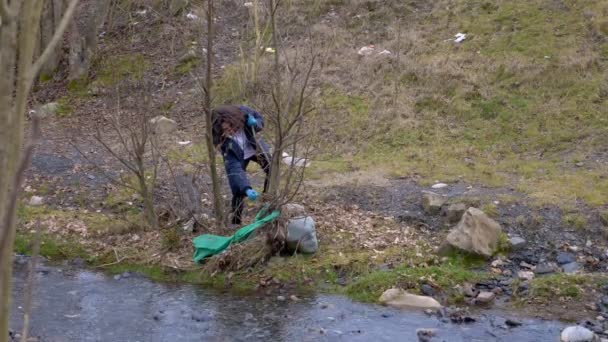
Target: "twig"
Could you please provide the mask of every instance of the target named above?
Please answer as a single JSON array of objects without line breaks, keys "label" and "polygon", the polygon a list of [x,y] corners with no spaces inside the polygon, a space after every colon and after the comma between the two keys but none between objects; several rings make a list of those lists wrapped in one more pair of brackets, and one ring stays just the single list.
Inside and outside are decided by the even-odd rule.
[{"label": "twig", "polygon": [[21,342],[27,342],[30,322],[33,298],[34,278],[34,274],[36,267],[37,260],[39,255],[41,236],[41,223],[39,218],[36,223],[36,234],[32,253],[29,265],[28,277],[26,285],[25,294],[24,322],[22,332]]}]

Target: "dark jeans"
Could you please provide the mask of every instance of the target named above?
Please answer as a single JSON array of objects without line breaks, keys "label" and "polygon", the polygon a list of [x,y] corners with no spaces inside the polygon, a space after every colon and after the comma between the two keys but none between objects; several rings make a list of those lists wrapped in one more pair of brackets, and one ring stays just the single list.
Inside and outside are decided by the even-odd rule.
[{"label": "dark jeans", "polygon": [[[265,193],[268,189],[269,176],[270,166],[270,162],[267,156],[263,154],[259,154],[252,157],[244,161],[243,167],[245,171],[251,161],[258,163],[266,174],[264,183],[264,187],[263,192]],[[232,201],[231,203],[233,216],[231,220],[232,224],[242,224],[242,214],[244,207],[244,198],[247,196],[244,194],[233,194]]]}]

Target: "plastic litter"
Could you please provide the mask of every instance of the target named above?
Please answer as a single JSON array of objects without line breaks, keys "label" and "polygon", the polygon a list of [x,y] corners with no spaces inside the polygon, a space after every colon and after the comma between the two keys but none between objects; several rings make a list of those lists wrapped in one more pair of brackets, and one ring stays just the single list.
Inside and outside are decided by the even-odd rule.
[{"label": "plastic litter", "polygon": [[313,218],[309,216],[300,218],[296,218],[289,220],[287,231],[288,229],[286,241],[287,246],[290,250],[308,254],[316,253],[318,249],[318,241],[316,236],[315,223]]},{"label": "plastic litter", "polygon": [[253,7],[253,2],[245,2],[244,5],[246,7]]},{"label": "plastic litter", "polygon": [[309,167],[311,163],[307,159],[294,157],[290,156],[285,152],[283,152],[282,157],[283,163],[290,166],[292,165],[298,167]]},{"label": "plastic litter", "polygon": [[459,43],[465,40],[466,38],[466,34],[458,32],[454,37],[455,37],[454,41],[455,43]]},{"label": "plastic litter", "polygon": [[386,50],[384,50],[380,52],[379,51],[379,55],[391,55],[392,53],[388,50],[384,49]]},{"label": "plastic litter", "polygon": [[188,19],[195,20],[199,19],[199,17],[193,13],[191,12],[186,15],[186,16]]},{"label": "plastic litter", "polygon": [[191,144],[191,141],[178,141],[178,144],[183,146]]},{"label": "plastic litter", "polygon": [[369,45],[367,46],[361,47],[358,52],[359,55],[364,56],[368,56],[372,54],[375,50],[375,46],[373,45]]},{"label": "plastic litter", "polygon": [[437,189],[444,188],[448,186],[448,184],[442,183],[437,183],[432,186],[433,189]]}]

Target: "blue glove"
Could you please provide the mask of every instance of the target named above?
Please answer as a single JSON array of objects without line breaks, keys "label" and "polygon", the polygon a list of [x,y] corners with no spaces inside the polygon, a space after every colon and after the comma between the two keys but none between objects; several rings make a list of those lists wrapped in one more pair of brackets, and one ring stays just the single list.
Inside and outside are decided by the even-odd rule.
[{"label": "blue glove", "polygon": [[251,115],[248,115],[247,120],[247,126],[252,127],[257,125],[257,119]]},{"label": "blue glove", "polygon": [[252,189],[248,189],[247,191],[246,189],[246,194],[249,199],[249,200],[254,201],[258,198],[259,194],[254,190]]}]

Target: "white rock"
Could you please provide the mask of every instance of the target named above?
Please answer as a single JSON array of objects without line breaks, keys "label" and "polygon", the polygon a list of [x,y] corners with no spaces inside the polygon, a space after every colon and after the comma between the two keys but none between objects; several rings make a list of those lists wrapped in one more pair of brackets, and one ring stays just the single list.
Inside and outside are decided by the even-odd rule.
[{"label": "white rock", "polygon": [[442,183],[437,183],[432,186],[433,189],[437,189],[444,188],[448,186],[448,184]]},{"label": "white rock", "polygon": [[29,205],[32,206],[40,206],[42,205],[44,201],[43,197],[37,196],[33,196],[30,198]]},{"label": "white rock", "polygon": [[374,45],[371,45],[362,47],[358,50],[358,54],[362,56],[368,56],[372,54],[375,50],[375,49]]},{"label": "white rock", "polygon": [[153,130],[156,134],[165,134],[170,133],[176,130],[177,128],[177,123],[173,120],[167,118],[161,115],[151,118],[150,122],[152,126]]},{"label": "white rock", "polygon": [[448,201],[448,197],[428,191],[422,191],[422,205],[425,211],[430,214],[436,214],[440,211],[442,206]]},{"label": "white rock", "polygon": [[535,277],[534,272],[530,271],[520,271],[518,272],[518,276],[520,279],[527,280],[531,280]]},{"label": "white rock", "polygon": [[442,307],[440,303],[431,297],[415,295],[408,293],[401,289],[392,288],[385,291],[379,299],[379,302],[385,305],[402,309],[408,308],[425,310],[426,309],[439,309]]},{"label": "white rock", "polygon": [[590,342],[594,341],[596,337],[594,333],[590,330],[581,326],[571,326],[564,329],[561,334],[561,342]]},{"label": "white rock", "polygon": [[491,303],[495,298],[495,293],[487,291],[481,291],[475,299],[476,304],[477,303],[484,304]]}]

